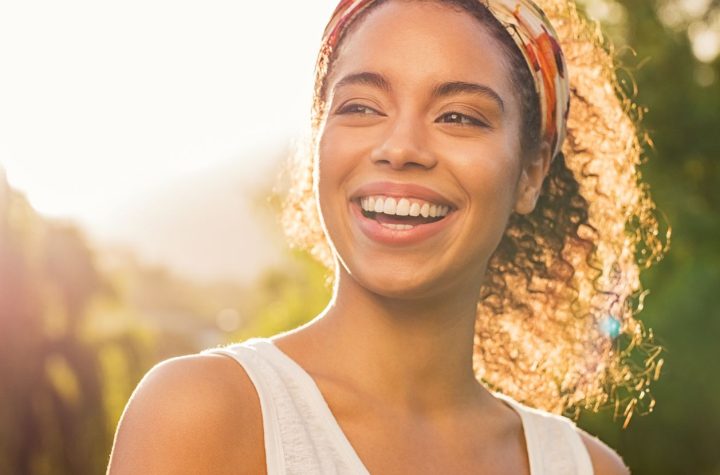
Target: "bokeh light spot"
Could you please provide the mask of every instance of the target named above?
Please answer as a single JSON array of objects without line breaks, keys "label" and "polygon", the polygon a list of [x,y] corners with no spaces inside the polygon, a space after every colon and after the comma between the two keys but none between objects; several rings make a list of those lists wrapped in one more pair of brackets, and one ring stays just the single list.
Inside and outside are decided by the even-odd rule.
[{"label": "bokeh light spot", "polygon": [[237,330],[241,326],[242,322],[242,318],[238,311],[231,308],[227,308],[222,310],[217,314],[216,319],[216,323],[219,329],[225,332],[232,332]]},{"label": "bokeh light spot", "polygon": [[600,328],[602,332],[611,338],[615,338],[619,335],[620,331],[620,321],[612,315],[607,315],[600,324]]}]

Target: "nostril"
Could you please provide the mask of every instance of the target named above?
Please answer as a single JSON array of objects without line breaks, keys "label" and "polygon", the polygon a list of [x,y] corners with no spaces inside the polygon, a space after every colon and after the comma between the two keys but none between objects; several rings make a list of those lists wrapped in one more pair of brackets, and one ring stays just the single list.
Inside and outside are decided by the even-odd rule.
[{"label": "nostril", "polygon": [[421,169],[425,170],[431,167],[424,164],[416,161],[400,160],[393,160],[381,159],[374,162],[383,166],[388,166],[393,169],[397,170],[406,169]]},{"label": "nostril", "polygon": [[434,167],[437,162],[436,158],[432,152],[424,147],[409,141],[406,143],[400,143],[392,141],[396,143],[385,143],[376,148],[371,152],[370,157],[373,162],[377,164],[388,165],[393,169],[414,168],[429,169]]}]

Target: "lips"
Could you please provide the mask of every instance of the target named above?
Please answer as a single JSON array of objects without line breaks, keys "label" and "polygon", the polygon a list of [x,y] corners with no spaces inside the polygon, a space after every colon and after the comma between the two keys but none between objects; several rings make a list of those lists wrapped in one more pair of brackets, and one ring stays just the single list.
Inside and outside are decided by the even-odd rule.
[{"label": "lips", "polygon": [[[351,193],[348,205],[353,225],[364,237],[376,243],[396,247],[406,246],[420,243],[440,234],[454,223],[457,213],[455,211],[458,207],[442,193],[419,184],[379,181],[367,183],[357,188]],[[421,223],[416,222],[409,216],[389,216],[382,213],[369,213],[363,210],[360,204],[361,199],[373,196],[380,196],[421,200],[433,203],[438,206],[447,206],[449,210],[446,216]]]}]

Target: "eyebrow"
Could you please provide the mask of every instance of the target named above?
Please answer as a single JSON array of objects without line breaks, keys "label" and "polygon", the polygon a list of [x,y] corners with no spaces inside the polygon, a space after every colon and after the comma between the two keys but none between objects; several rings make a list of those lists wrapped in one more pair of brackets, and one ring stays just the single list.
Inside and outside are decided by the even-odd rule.
[{"label": "eyebrow", "polygon": [[445,97],[458,94],[470,94],[488,98],[496,102],[503,113],[505,110],[505,105],[501,97],[493,89],[488,86],[481,84],[458,81],[442,83],[434,88],[432,95],[435,98]]},{"label": "eyebrow", "polygon": [[350,74],[345,76],[337,82],[332,91],[334,91],[344,86],[357,84],[371,86],[384,91],[389,92],[391,89],[389,81],[381,74],[370,72],[361,72],[359,73]]},{"label": "eyebrow", "polygon": [[[482,84],[460,81],[444,82],[436,86],[433,90],[432,97],[436,99],[438,98],[461,94],[469,94],[491,99],[498,105],[502,112],[506,111],[504,102],[498,93],[488,86]],[[347,75],[338,81],[334,87],[333,91],[345,86],[352,85],[364,85],[373,87],[388,92],[392,89],[389,82],[383,75],[372,72],[360,72]]]}]

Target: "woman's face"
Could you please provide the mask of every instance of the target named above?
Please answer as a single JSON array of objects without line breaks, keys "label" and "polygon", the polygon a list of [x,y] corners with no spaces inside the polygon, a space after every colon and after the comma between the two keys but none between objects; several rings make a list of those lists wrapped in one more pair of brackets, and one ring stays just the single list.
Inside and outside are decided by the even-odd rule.
[{"label": "woman's face", "polygon": [[[520,156],[520,106],[516,98],[500,44],[485,31],[485,27],[471,15],[433,2],[389,1],[370,12],[344,40],[327,82],[327,115],[319,139],[316,165],[318,198],[323,222],[341,265],[356,282],[375,293],[402,298],[416,298],[439,294],[452,286],[479,287],[488,260],[499,243],[512,210],[527,206],[526,178]],[[445,217],[428,224],[432,211]],[[382,212],[362,212],[363,207]]]}]

